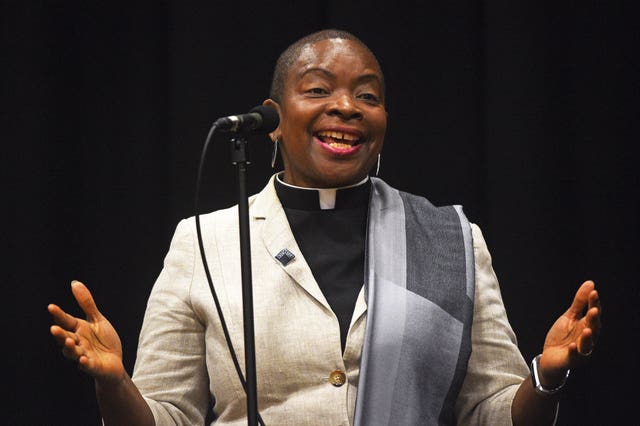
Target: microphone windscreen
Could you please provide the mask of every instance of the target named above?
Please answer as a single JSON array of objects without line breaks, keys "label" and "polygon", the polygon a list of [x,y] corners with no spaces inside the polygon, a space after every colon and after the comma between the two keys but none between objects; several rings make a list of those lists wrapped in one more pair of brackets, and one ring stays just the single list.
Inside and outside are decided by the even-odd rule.
[{"label": "microphone windscreen", "polygon": [[275,108],[263,105],[259,105],[251,109],[250,113],[257,113],[261,115],[262,119],[262,124],[259,129],[255,129],[266,133],[270,133],[278,127],[279,123],[279,114]]}]

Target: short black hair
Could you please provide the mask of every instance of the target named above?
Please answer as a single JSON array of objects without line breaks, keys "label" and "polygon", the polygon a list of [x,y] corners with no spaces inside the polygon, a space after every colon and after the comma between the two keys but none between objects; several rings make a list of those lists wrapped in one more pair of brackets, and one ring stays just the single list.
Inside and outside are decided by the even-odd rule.
[{"label": "short black hair", "polygon": [[[281,102],[281,98],[284,90],[284,86],[287,74],[292,65],[298,60],[303,49],[306,45],[329,39],[343,39],[353,41],[357,43],[367,50],[374,58],[382,75],[381,68],[377,58],[364,42],[354,35],[346,31],[335,29],[327,29],[315,32],[301,38],[292,44],[283,51],[276,62],[270,90],[270,98],[277,102]],[[382,82],[384,91],[384,76],[382,76],[383,80]]]}]

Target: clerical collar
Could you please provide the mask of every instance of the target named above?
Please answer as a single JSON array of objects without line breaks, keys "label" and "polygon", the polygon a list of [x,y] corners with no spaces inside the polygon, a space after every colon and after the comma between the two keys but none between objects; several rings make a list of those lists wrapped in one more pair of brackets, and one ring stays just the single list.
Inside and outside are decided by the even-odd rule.
[{"label": "clerical collar", "polygon": [[368,176],[361,181],[353,185],[337,188],[307,188],[291,185],[286,183],[281,179],[280,175],[276,175],[274,181],[276,192],[284,208],[290,208],[302,210],[317,210],[346,209],[361,206],[368,204],[371,185],[370,180]]}]

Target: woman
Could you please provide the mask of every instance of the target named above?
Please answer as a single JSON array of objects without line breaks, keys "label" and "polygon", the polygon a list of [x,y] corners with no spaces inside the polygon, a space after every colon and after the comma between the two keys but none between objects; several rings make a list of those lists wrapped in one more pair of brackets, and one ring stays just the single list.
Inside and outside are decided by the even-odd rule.
[{"label": "woman", "polygon": [[[376,58],[362,42],[349,33],[331,30],[312,34],[291,45],[278,59],[269,99],[263,103],[278,110],[281,122],[271,137],[284,162],[284,170],[250,201],[257,373],[260,414],[266,425],[407,424],[553,424],[558,394],[570,370],[584,364],[593,349],[600,327],[600,302],[592,281],[582,283],[570,307],[549,330],[541,356],[536,358],[533,378],[514,341],[483,237],[477,226],[469,224],[458,207],[436,208],[423,199],[396,190],[368,175],[379,159],[385,135],[387,115],[384,102],[384,78]],[[56,323],[50,331],[63,348],[63,354],[95,378],[97,399],[106,425],[202,424],[212,403],[217,424],[246,424],[244,393],[231,361],[198,253],[193,219],[179,223],[162,271],[149,298],[132,379],[124,369],[119,336],[98,310],[87,287],[75,281],[71,290],[88,319],[74,318],[55,305],[48,306]],[[234,207],[203,216],[202,229],[213,280],[238,358],[243,359],[241,278],[238,255],[237,212]]]}]

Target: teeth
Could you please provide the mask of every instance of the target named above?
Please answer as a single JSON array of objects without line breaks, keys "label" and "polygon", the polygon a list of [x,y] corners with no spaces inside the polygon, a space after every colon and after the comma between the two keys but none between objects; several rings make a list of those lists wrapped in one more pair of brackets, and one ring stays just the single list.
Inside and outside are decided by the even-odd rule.
[{"label": "teeth", "polygon": [[333,148],[344,149],[351,148],[351,145],[343,143],[333,142],[331,142],[327,144]]},{"label": "teeth", "polygon": [[333,139],[351,141],[356,141],[359,139],[357,136],[350,134],[341,132],[333,131],[322,131],[318,133],[318,135],[324,137],[329,137]]}]

